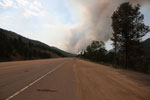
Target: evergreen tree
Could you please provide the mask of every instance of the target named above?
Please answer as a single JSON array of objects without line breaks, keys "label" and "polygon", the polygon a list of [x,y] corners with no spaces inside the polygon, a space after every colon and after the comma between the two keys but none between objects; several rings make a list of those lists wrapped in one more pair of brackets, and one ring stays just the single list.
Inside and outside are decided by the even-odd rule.
[{"label": "evergreen tree", "polygon": [[105,61],[106,51],[104,42],[100,41],[101,42],[97,41],[92,41],[92,43],[91,44],[87,46],[86,51],[81,55],[85,57],[83,58],[87,58],[90,59],[94,61],[98,61],[103,62]]},{"label": "evergreen tree", "polygon": [[112,18],[112,28],[114,32],[113,35],[112,39],[114,47],[115,47],[115,53],[117,49],[118,49],[122,56],[123,60],[123,65],[126,69],[129,65],[129,63],[133,63],[132,60],[133,57],[137,57],[136,61],[137,60],[140,59],[141,55],[138,55],[142,53],[141,39],[145,34],[149,32],[149,27],[144,24],[143,22],[144,16],[140,11],[140,5],[137,5],[133,6],[128,2],[125,3],[121,4],[119,8],[113,13]]}]

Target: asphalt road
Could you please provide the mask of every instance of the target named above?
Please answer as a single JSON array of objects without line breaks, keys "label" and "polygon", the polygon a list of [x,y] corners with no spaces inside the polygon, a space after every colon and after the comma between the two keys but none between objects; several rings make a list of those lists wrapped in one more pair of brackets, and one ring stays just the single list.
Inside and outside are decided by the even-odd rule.
[{"label": "asphalt road", "polygon": [[106,66],[74,58],[61,58],[57,59],[38,60],[26,61],[8,62],[0,63],[0,100],[150,100],[150,75],[124,70],[116,69]]},{"label": "asphalt road", "polygon": [[0,100],[75,100],[76,95],[75,90],[75,79],[73,71],[71,65],[72,67],[73,59],[49,59],[51,60],[44,60],[26,61],[16,62],[4,63],[0,63]]}]

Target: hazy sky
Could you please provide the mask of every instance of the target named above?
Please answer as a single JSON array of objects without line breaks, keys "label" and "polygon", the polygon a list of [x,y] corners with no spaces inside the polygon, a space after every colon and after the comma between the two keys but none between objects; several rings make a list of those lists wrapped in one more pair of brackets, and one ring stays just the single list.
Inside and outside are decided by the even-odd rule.
[{"label": "hazy sky", "polygon": [[[55,46],[61,49],[76,53],[77,52],[86,47],[86,45],[90,43],[91,41],[96,39],[104,41],[107,41],[111,35],[112,30],[111,29],[111,20],[110,18],[113,12],[117,7],[121,3],[124,1],[129,1],[127,0],[0,0],[0,27],[9,30],[16,32],[31,39],[33,39],[41,41],[51,46]],[[145,24],[150,26],[150,15],[149,11],[150,9],[150,5],[149,0],[144,0],[146,1],[143,5],[141,9],[142,12],[145,16]],[[110,44],[112,43],[108,42],[107,42],[106,46],[108,50],[109,49],[111,48]],[[140,4],[142,0],[134,0],[139,2]],[[149,37],[150,37],[149,33],[145,38],[145,39]]]}]

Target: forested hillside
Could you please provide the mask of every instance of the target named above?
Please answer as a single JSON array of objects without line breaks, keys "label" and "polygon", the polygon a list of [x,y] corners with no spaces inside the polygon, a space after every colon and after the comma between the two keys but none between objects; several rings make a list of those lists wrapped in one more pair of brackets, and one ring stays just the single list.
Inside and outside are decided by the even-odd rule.
[{"label": "forested hillside", "polygon": [[70,54],[70,56],[74,56],[69,53],[66,52],[59,49],[56,50],[54,47],[51,47],[45,44],[38,41],[31,40],[22,36],[19,35],[10,31],[4,30],[5,29],[0,29],[0,61],[4,61],[21,60],[38,59],[48,58],[61,57],[66,57]]}]

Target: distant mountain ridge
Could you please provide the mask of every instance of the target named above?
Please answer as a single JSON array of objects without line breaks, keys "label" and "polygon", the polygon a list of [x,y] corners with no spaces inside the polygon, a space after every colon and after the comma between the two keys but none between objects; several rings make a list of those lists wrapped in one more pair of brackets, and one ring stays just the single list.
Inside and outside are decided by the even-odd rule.
[{"label": "distant mountain ridge", "polygon": [[146,40],[142,42],[144,51],[145,56],[146,56],[150,57],[150,38],[146,39]]},{"label": "distant mountain ridge", "polygon": [[150,38],[146,39],[144,42],[143,40],[143,44],[149,46],[150,48]]},{"label": "distant mountain ridge", "polygon": [[[67,52],[52,46],[50,46],[46,44],[36,40],[29,39],[14,32],[10,31],[0,28],[0,39],[1,37],[0,44],[1,48],[2,46],[4,41],[8,42],[8,41],[17,41],[17,40],[21,41],[26,44],[25,47],[28,47],[32,45],[34,48],[32,48],[36,51],[40,51],[41,48],[42,52],[46,53],[48,52],[53,55],[57,55],[55,56],[59,57],[57,56],[62,57],[73,57],[77,55],[70,53]],[[5,38],[7,39],[3,40],[4,36]],[[13,45],[15,45],[14,43]],[[11,44],[10,42],[8,44],[10,43]],[[39,48],[36,48],[37,47]]]},{"label": "distant mountain ridge", "polygon": [[[150,38],[147,39],[142,42],[144,49],[145,52],[147,52],[148,50],[149,53],[150,49]],[[116,52],[114,51],[116,50],[113,49],[109,50],[109,52]],[[120,49],[117,49],[117,53],[119,50]],[[147,51],[146,51],[146,50],[147,50]]]},{"label": "distant mountain ridge", "polygon": [[35,45],[39,45],[47,47],[50,47],[48,45],[39,41],[30,39],[16,33],[11,31],[5,30],[0,28],[0,30],[6,31],[5,32],[5,34],[9,37],[13,38],[17,38],[21,37],[23,41],[27,43],[30,42],[34,44]]}]

